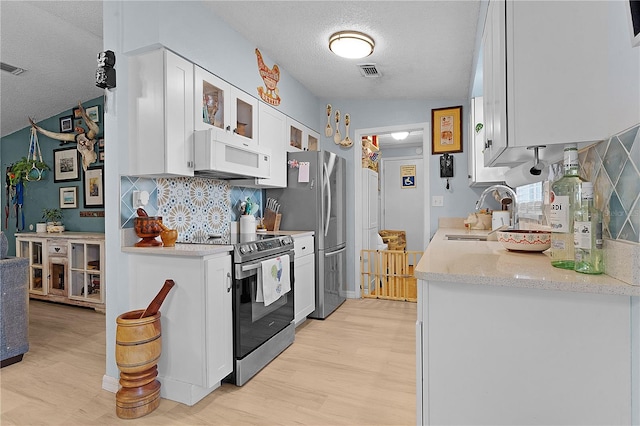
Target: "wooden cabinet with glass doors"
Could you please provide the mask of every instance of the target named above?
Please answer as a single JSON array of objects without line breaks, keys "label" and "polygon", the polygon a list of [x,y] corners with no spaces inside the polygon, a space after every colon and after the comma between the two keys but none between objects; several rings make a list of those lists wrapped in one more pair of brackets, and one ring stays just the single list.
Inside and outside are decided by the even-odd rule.
[{"label": "wooden cabinet with glass doors", "polygon": [[16,235],[17,256],[29,258],[29,294],[30,298],[50,301],[93,308],[99,311],[104,311],[105,306],[104,237],[103,233],[63,232],[58,234],[21,233]]}]

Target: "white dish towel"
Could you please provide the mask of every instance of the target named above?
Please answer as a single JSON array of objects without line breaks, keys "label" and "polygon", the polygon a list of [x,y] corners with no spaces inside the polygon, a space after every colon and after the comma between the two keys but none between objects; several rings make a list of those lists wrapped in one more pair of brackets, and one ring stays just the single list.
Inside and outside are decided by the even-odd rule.
[{"label": "white dish towel", "polygon": [[291,290],[290,281],[290,262],[289,255],[284,255],[273,259],[266,260],[261,262],[261,267],[258,274],[257,290],[256,295],[256,302],[264,302],[265,307],[269,305]]}]

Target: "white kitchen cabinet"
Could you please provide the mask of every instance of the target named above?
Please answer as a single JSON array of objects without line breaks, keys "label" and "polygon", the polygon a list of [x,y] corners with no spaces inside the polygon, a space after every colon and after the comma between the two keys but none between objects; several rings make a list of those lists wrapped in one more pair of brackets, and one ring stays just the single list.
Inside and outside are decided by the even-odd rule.
[{"label": "white kitchen cabinet", "polygon": [[129,65],[129,144],[130,149],[128,174],[136,176],[194,176],[193,120],[193,102],[194,97],[193,84],[193,64],[170,51],[163,48],[130,57]]},{"label": "white kitchen cabinet", "polygon": [[158,365],[158,377],[162,383],[161,396],[191,406],[220,386],[221,380],[233,371],[232,285],[230,254],[199,257],[167,256],[140,253],[131,255],[131,281],[130,290],[131,310],[144,309],[159,291],[166,279],[173,279],[175,283],[161,307],[162,351]]},{"label": "white kitchen cabinet", "polygon": [[318,142],[320,137],[319,133],[291,118],[287,116],[287,132],[288,142],[286,146],[287,150],[291,152],[308,151],[318,151],[319,149]]},{"label": "white kitchen cabinet", "polygon": [[488,7],[483,36],[483,88],[485,127],[485,139],[484,164],[488,166],[508,166],[533,159],[532,151],[525,149],[530,146],[547,145],[546,149],[540,150],[540,158],[552,160],[561,159],[564,143],[589,143],[603,140],[608,136],[607,107],[609,101],[607,87],[608,76],[607,71],[607,2],[527,2],[492,0]]},{"label": "white kitchen cabinet", "polygon": [[416,330],[417,358],[417,424],[428,425],[455,424],[551,424],[555,425],[614,424],[632,424],[632,347],[631,340],[633,323],[629,296],[596,294],[462,283],[419,280]]},{"label": "white kitchen cabinet", "polygon": [[295,280],[294,303],[294,318],[296,327],[302,323],[310,313],[316,309],[315,292],[315,269],[314,240],[314,236],[299,236],[293,235],[294,243],[294,274]]},{"label": "white kitchen cabinet", "polygon": [[16,235],[16,251],[17,257],[24,257],[29,259],[29,297],[36,299],[93,308],[99,311],[105,311],[105,266],[104,233],[64,232],[62,233],[22,233]]},{"label": "white kitchen cabinet", "polygon": [[258,100],[202,68],[195,66],[194,92],[195,130],[206,130],[211,129],[215,130],[217,139],[221,141],[230,142],[248,146],[258,146]]},{"label": "white kitchen cabinet", "polygon": [[[469,186],[473,187],[482,186],[486,186],[504,181],[504,174],[510,169],[507,167],[485,167],[484,162],[485,123],[483,113],[483,97],[476,97],[471,100],[469,127],[469,135],[470,147],[468,157],[468,172]],[[476,132],[476,124],[482,123],[482,128]]]}]

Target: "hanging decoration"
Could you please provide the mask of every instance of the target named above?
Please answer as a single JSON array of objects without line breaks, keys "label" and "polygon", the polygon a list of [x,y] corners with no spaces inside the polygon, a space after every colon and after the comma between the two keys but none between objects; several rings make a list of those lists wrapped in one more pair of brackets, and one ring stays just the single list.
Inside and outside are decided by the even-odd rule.
[{"label": "hanging decoration", "polygon": [[64,143],[69,142],[77,142],[77,149],[83,157],[83,169],[86,171],[89,165],[97,161],[97,154],[94,148],[96,142],[96,138],[100,131],[100,129],[96,122],[91,119],[79,101],[79,111],[88,128],[88,132],[84,133],[84,129],[79,133],[58,133],[46,130],[36,125],[33,119],[29,118],[32,127],[44,135],[53,139],[59,140]]},{"label": "hanging decoration", "polygon": [[257,57],[258,69],[259,73],[265,84],[266,88],[261,86],[257,88],[258,93],[261,99],[267,103],[274,106],[280,105],[281,99],[279,96],[279,90],[277,87],[280,77],[280,73],[278,65],[275,63],[271,69],[265,63],[259,49],[255,48],[255,52]]}]

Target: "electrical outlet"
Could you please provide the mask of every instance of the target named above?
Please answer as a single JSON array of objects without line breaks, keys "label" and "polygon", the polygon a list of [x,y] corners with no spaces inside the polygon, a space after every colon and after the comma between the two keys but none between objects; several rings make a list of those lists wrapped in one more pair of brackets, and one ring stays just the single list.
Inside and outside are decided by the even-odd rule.
[{"label": "electrical outlet", "polygon": [[432,196],[432,207],[443,207],[444,203],[444,197],[442,196]]}]

